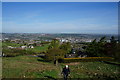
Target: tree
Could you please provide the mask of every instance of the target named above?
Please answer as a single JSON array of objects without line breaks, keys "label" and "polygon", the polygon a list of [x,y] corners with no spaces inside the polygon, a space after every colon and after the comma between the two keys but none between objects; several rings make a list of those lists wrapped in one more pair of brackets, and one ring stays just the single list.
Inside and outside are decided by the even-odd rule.
[{"label": "tree", "polygon": [[96,39],[92,41],[91,44],[88,45],[85,51],[88,55],[89,56],[97,56],[97,44]]},{"label": "tree", "polygon": [[58,60],[59,59],[64,58],[65,54],[69,53],[71,50],[71,44],[69,42],[60,44],[60,41],[56,39],[54,39],[53,41],[52,39],[50,46],[49,44],[48,50],[46,54],[46,59],[50,61],[54,61],[54,63],[56,63],[57,66]]},{"label": "tree", "polygon": [[120,43],[116,43],[118,42],[116,41],[114,36],[112,36],[110,40],[110,43],[105,44],[105,52],[107,55],[108,56],[114,57],[116,60],[119,60],[120,54]]},{"label": "tree", "polygon": [[58,48],[60,45],[60,41],[56,39],[52,40],[50,45],[49,45],[48,49],[53,48]]},{"label": "tree", "polygon": [[106,37],[104,36],[105,37],[100,37],[102,38],[98,41],[101,43],[107,42],[105,41]]},{"label": "tree", "polygon": [[114,44],[117,42],[118,41],[116,41],[114,36],[112,36],[110,40],[111,43]]},{"label": "tree", "polygon": [[118,43],[116,47],[115,58],[116,61],[120,62],[120,43]]},{"label": "tree", "polygon": [[67,54],[68,53],[70,52],[72,48],[71,49],[71,45],[68,41],[67,43],[63,43],[60,45],[60,49],[64,50]]},{"label": "tree", "polygon": [[48,50],[45,57],[46,57],[46,59],[50,61],[55,61],[53,62],[57,65],[59,59],[60,59],[64,58],[65,52],[64,50],[57,48],[52,48]]},{"label": "tree", "polygon": [[105,37],[102,37],[97,43],[95,38],[95,41],[94,39],[92,43],[87,46],[86,50],[85,50],[88,55],[91,56],[105,56],[104,48],[105,50],[104,46],[106,42],[105,39]]}]

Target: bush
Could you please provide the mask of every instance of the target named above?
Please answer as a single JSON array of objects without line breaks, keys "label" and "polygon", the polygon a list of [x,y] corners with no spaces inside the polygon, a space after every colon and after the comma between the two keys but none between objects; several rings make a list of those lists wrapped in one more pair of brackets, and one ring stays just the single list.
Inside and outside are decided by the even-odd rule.
[{"label": "bush", "polygon": [[115,59],[111,57],[86,57],[84,58],[65,58],[64,57],[63,62],[67,63],[65,62],[84,62],[97,61],[110,61]]},{"label": "bush", "polygon": [[26,54],[26,50],[16,49],[3,49],[2,51],[6,57],[14,57],[19,55],[23,55]]},{"label": "bush", "polygon": [[5,57],[13,57],[21,55],[20,53],[5,53]]}]

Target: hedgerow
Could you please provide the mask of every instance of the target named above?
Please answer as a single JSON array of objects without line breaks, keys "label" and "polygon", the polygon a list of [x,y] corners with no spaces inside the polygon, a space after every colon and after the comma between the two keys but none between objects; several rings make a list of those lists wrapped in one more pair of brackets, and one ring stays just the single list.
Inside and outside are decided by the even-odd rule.
[{"label": "hedgerow", "polygon": [[115,59],[111,57],[86,57],[84,58],[65,58],[64,57],[63,62],[84,62],[97,61],[110,61]]}]

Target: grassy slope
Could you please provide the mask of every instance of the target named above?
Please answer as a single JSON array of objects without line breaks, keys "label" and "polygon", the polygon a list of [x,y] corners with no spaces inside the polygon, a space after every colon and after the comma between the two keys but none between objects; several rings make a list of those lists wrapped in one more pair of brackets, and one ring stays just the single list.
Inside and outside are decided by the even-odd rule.
[{"label": "grassy slope", "polygon": [[51,63],[41,62],[37,61],[38,58],[37,57],[23,56],[17,56],[19,57],[7,58],[3,58],[3,77],[6,78],[15,78],[13,77],[19,78],[17,77],[23,78],[24,76],[28,78],[44,78],[44,76],[58,77],[57,73],[58,74],[57,70],[58,71],[56,67],[52,64]]},{"label": "grassy slope", "polygon": [[101,62],[81,62],[76,65],[71,64],[73,65],[70,64],[71,72],[72,72],[71,75],[72,78],[80,78],[78,77],[83,78],[89,78],[91,76],[98,75],[102,75],[100,76],[105,75],[109,75],[107,76],[115,75],[119,73],[118,70],[119,72],[119,67],[115,65],[106,64]]},{"label": "grassy slope", "polygon": [[[51,63],[45,62],[43,62],[41,58],[26,56],[17,56],[19,57],[3,58],[3,76],[4,78],[21,77],[21,78],[25,76],[25,77],[30,78],[45,78],[45,76],[49,76],[54,78],[58,78],[61,77],[60,74],[62,67],[67,64],[70,65],[71,73],[71,78],[87,78],[91,76],[89,75],[93,75],[97,73],[98,74],[106,74],[104,75],[118,74],[118,71],[119,67],[114,65],[107,64],[99,62],[84,62],[76,63],[76,64],[74,63],[70,64],[72,63],[59,64],[62,65],[57,67],[55,66]],[[41,62],[40,60],[38,61],[37,59],[41,59]]]}]

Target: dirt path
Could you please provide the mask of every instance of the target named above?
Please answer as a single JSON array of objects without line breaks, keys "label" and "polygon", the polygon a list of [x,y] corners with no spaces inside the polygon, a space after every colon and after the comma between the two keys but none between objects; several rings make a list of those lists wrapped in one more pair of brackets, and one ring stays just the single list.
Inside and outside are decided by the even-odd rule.
[{"label": "dirt path", "polygon": [[73,62],[69,63],[64,64],[66,65],[77,65],[81,63],[79,62]]}]

